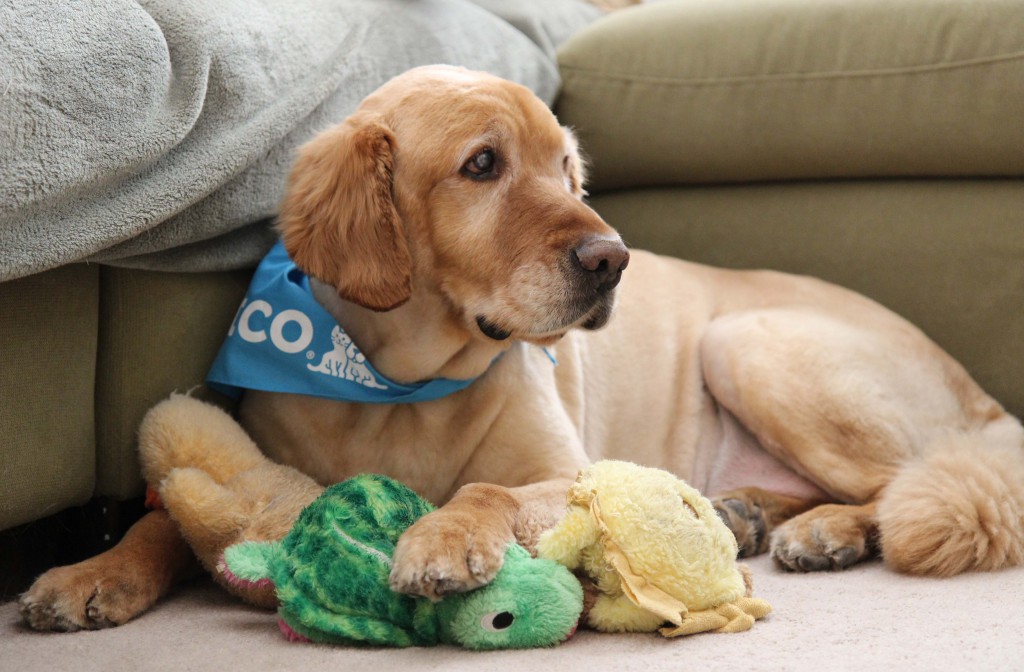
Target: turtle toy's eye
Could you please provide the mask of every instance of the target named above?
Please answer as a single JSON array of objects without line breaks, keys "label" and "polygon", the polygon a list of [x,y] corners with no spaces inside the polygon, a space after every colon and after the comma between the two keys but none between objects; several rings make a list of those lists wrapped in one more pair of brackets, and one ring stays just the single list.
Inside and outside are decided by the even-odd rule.
[{"label": "turtle toy's eye", "polygon": [[485,630],[493,632],[499,632],[505,630],[511,626],[515,618],[511,612],[503,611],[490,613],[483,616],[480,621],[481,627]]}]

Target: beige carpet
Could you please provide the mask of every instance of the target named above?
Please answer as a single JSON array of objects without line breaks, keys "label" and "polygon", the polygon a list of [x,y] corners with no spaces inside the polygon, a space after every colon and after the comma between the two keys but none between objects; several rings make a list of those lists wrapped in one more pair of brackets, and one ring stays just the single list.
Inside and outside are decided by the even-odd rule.
[{"label": "beige carpet", "polygon": [[667,641],[655,635],[608,635],[581,631],[572,640],[554,649],[473,653],[451,648],[391,650],[363,650],[288,643],[278,633],[273,615],[247,607],[205,582],[194,584],[158,605],[151,613],[122,627],[104,631],[69,634],[39,634],[21,628],[13,602],[0,607],[0,671],[143,671],[147,672],[215,670],[219,672],[279,670],[390,671],[435,670],[475,672],[543,670],[596,670],[700,672],[762,670],[853,671],[882,670],[939,672],[945,670],[1024,671],[1024,569],[961,576],[946,581],[894,575],[876,561],[839,574],[792,575],[778,571],[766,557],[749,563],[755,574],[755,593],[771,602],[776,611],[744,634],[703,634]]}]

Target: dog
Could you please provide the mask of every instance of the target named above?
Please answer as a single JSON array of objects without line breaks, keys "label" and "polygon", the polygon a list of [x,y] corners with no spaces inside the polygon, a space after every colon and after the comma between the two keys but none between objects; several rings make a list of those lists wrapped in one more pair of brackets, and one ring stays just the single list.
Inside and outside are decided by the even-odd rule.
[{"label": "dog", "polygon": [[[626,248],[619,236],[584,200],[584,166],[574,137],[527,88],[488,75],[446,66],[417,68],[386,83],[343,122],[301,148],[278,216],[282,240],[291,258],[311,279],[312,293],[384,377],[406,384],[437,378],[475,381],[457,394],[414,404],[359,404],[291,394],[249,391],[239,408],[239,422],[267,455],[327,485],[365,471],[391,475],[442,507],[411,526],[398,543],[391,580],[394,590],[434,598],[484,585],[497,574],[505,545],[514,539],[530,548],[564,511],[566,490],[580,468],[597,459],[616,458],[670,470],[714,497],[745,556],[770,551],[781,566],[798,572],[845,568],[878,552],[896,571],[943,576],[1019,564],[1024,558],[1024,429],[973,381],[965,369],[908,322],[861,295],[818,280],[773,272],[722,270]],[[196,567],[191,552],[165,511],[153,511],[133,527],[119,545],[100,556],[43,574],[21,599],[23,617],[34,628],[70,630],[120,624],[139,614]]]}]

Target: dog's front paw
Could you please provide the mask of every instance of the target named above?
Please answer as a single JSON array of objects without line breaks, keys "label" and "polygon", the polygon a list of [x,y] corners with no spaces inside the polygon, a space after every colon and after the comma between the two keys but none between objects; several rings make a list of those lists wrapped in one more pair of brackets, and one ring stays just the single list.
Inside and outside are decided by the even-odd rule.
[{"label": "dog's front paw", "polygon": [[447,594],[468,591],[486,584],[493,580],[503,564],[505,550],[514,537],[507,524],[496,521],[480,520],[469,514],[447,511],[441,509],[421,518],[401,536],[395,550],[390,578],[391,588],[397,592],[421,596],[437,601]]},{"label": "dog's front paw", "polygon": [[19,612],[25,623],[36,630],[59,631],[95,630],[122,624],[151,606],[158,596],[158,589],[132,580],[132,576],[125,574],[122,567],[108,566],[93,559],[74,565],[52,569],[41,576],[19,599]]}]

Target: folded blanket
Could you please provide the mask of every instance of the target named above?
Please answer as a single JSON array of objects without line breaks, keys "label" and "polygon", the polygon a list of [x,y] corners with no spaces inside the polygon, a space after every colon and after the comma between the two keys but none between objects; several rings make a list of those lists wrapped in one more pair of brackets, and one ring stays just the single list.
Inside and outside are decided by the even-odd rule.
[{"label": "folded blanket", "polygon": [[272,221],[294,149],[316,132],[346,117],[363,97],[392,76],[417,65],[450,62],[522,82],[550,103],[559,87],[553,48],[599,13],[581,0],[484,1],[444,0],[84,0],[20,0],[0,7],[0,281],[85,259],[140,268],[193,271],[230,269],[254,265],[273,242]]}]

